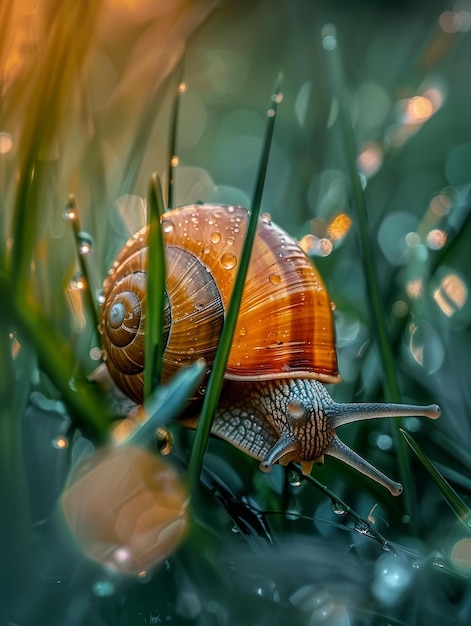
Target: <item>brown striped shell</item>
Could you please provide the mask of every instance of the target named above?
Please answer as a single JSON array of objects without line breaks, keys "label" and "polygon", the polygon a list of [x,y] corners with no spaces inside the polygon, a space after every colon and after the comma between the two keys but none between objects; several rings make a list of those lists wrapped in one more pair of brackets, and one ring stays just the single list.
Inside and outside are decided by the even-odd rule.
[{"label": "brown striped shell", "polygon": [[[334,336],[334,329],[330,298],[319,274],[305,254],[291,237],[268,219],[261,218],[259,222],[225,378],[241,381],[308,378],[327,383],[339,382]],[[211,367],[230,298],[246,230],[248,213],[244,207],[205,204],[185,206],[165,213],[162,220],[167,266],[165,338],[166,343],[163,366],[164,383],[177,369],[203,357]],[[137,402],[142,402],[143,384],[145,313],[145,290],[147,259],[146,228],[130,239],[118,256],[104,284],[104,302],[101,312],[100,331],[103,337],[105,359],[112,378],[125,394]]]}]

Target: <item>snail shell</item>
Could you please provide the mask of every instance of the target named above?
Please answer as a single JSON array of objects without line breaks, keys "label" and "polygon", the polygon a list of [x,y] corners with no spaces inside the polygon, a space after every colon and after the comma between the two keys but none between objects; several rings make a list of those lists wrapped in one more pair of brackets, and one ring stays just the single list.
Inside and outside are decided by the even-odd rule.
[{"label": "snail shell", "polygon": [[[291,461],[300,461],[304,473],[309,473],[314,462],[323,462],[324,455],[334,456],[386,487],[394,496],[402,492],[402,486],[390,479],[345,445],[336,434],[336,427],[359,420],[413,415],[438,418],[440,407],[366,403],[340,404],[333,401],[322,383],[339,383],[331,301],[324,284],[316,269],[294,240],[268,218],[259,221],[225,376],[226,380],[211,431],[262,462],[260,468],[268,472],[277,461],[284,466]],[[210,370],[231,296],[247,225],[248,213],[243,207],[212,205],[188,205],[168,212],[161,219],[167,267],[162,379],[166,381],[180,368],[204,357]],[[118,256],[104,284],[104,302],[101,312],[100,331],[102,335],[104,360],[116,385],[132,400],[141,404],[143,396],[144,343],[146,317],[147,233],[145,227],[129,240]]]},{"label": "snail shell", "polygon": [[[267,380],[284,378],[307,378],[332,383],[339,381],[330,298],[318,272],[293,239],[268,219],[260,219],[225,377],[234,380]],[[232,291],[247,225],[248,211],[242,207],[211,205],[190,205],[165,213],[162,222],[167,268],[164,338],[166,343],[163,358],[163,380],[170,378],[178,368],[204,357],[209,367],[213,361]],[[145,315],[145,293],[147,258],[146,229],[142,229],[128,242],[117,258],[104,285],[104,301],[100,329],[103,338],[105,359],[112,378],[123,392],[137,402],[142,402],[143,386]]]}]

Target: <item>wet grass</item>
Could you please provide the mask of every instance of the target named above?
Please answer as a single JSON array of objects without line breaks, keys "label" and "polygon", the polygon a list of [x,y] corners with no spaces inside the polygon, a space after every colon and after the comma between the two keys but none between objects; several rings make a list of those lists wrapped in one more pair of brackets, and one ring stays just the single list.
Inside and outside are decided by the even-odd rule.
[{"label": "wet grass", "polygon": [[[447,34],[437,26],[441,8],[421,38],[421,57],[382,76],[372,53],[365,53],[364,65],[377,68],[365,81],[378,82],[396,104],[420,93],[433,71],[449,83],[449,103],[409,140],[385,149],[382,169],[364,183],[359,179],[357,155],[368,135],[352,105],[352,88],[363,81],[354,46],[369,39],[360,33],[374,13],[352,18],[361,31],[353,31],[338,11],[337,45],[321,48],[321,22],[313,31],[281,1],[275,18],[266,19],[261,2],[252,8],[251,21],[233,5],[207,20],[213,4],[203,2],[137,18],[125,3],[89,2],[80,7],[52,0],[33,13],[22,11],[20,1],[0,5],[0,134],[1,241],[0,284],[3,329],[0,338],[0,495],[3,506],[0,537],[5,558],[0,581],[0,617],[7,623],[90,624],[184,623],[468,624],[469,620],[469,495],[470,441],[468,368],[470,307],[446,286],[459,279],[469,291],[469,176],[464,172],[453,173],[447,156],[469,136],[467,121],[453,110],[466,112],[469,93],[460,78],[460,59],[468,49],[465,31]],[[328,257],[314,257],[335,302],[345,382],[331,392],[340,399],[438,402],[444,411],[440,423],[422,426],[406,418],[390,437],[381,425],[349,427],[349,443],[376,464],[401,476],[406,496],[398,500],[332,459],[305,478],[296,467],[260,474],[257,463],[226,443],[209,439],[212,415],[218,400],[258,213],[267,210],[290,231],[300,236],[310,233],[312,217],[332,218],[325,206],[339,189],[319,192],[319,206],[290,211],[292,197],[306,198],[311,181],[304,173],[334,169],[344,173],[345,203],[338,206],[352,216],[353,228]],[[188,538],[173,555],[139,580],[122,576],[84,557],[64,536],[56,508],[69,472],[84,458],[109,442],[109,428],[116,418],[103,393],[87,379],[98,363],[91,354],[99,348],[97,289],[115,255],[129,235],[116,203],[123,198],[145,199],[149,229],[149,278],[145,381],[146,419],[124,443],[158,451],[155,429],[165,424],[174,444],[167,461],[178,471],[193,498]],[[186,165],[217,170],[218,138],[232,139],[226,127],[209,122],[199,141],[178,131],[188,117],[204,119],[202,101],[210,115],[246,120],[235,147],[256,127],[258,173],[252,166],[252,152],[240,149],[239,161],[248,163],[242,182],[228,176],[218,182],[230,199],[236,183],[252,194],[251,219],[238,279],[196,434],[174,423],[206,368],[199,363],[165,387],[160,386],[161,335],[165,268],[159,221],[165,205],[157,170],[169,178],[167,205],[171,208]],[[436,194],[450,203],[438,218],[415,190],[403,210],[417,215],[417,233],[427,233],[432,226],[447,233],[447,242],[440,250],[408,247],[408,259],[393,267],[378,246],[378,230],[384,217],[398,209],[390,197],[421,163],[426,163],[428,201]],[[270,113],[263,141],[263,113],[272,78],[284,64],[285,100],[276,120]],[[379,143],[398,122],[391,103],[389,115],[370,135]],[[318,87],[302,126],[302,82]],[[376,51],[390,49],[387,20],[374,22],[385,38],[382,46],[370,39]],[[290,51],[279,48],[279,24],[292,34]],[[239,32],[253,34],[248,66]],[[283,191],[282,179],[287,169],[300,187]],[[66,293],[77,275],[86,287],[73,292],[73,307]],[[84,234],[92,236],[89,254],[79,254]],[[319,22],[306,2],[297,14]],[[220,32],[225,33],[233,54],[221,52]],[[346,341],[349,321],[360,329],[355,339]],[[435,367],[438,346],[444,346],[443,365]],[[168,144],[179,165],[168,168]],[[243,91],[234,90],[245,71],[248,80]],[[383,572],[392,572],[399,584],[392,588]],[[63,219],[64,206],[75,213],[77,220]],[[193,93],[194,112],[187,109],[187,91]],[[339,114],[328,121],[332,97]],[[442,54],[433,65],[424,50]],[[427,331],[416,349],[417,327]],[[315,69],[305,59],[317,49]],[[205,201],[204,187],[198,197],[188,197],[188,202]],[[217,184],[207,192],[211,199],[221,191]],[[264,22],[263,36],[250,30]],[[404,31],[414,30],[404,17]],[[426,177],[414,179],[418,190]],[[311,140],[322,135],[321,148]],[[184,78],[188,91],[177,89]],[[361,279],[355,272],[361,257]],[[227,64],[222,72],[215,57]]]}]

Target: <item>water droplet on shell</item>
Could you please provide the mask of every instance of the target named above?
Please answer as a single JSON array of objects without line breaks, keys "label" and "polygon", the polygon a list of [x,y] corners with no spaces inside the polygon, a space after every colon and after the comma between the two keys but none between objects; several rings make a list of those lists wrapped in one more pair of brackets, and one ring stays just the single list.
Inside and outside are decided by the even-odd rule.
[{"label": "water droplet on shell", "polygon": [[225,253],[221,258],[220,262],[223,267],[228,270],[233,269],[237,264],[237,256],[231,253]]}]

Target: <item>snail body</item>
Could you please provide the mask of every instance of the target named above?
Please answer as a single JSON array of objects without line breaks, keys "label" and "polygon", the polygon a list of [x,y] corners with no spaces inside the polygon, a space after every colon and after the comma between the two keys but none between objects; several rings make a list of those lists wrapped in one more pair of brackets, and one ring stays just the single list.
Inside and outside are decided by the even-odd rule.
[{"label": "snail body", "polygon": [[[274,463],[301,462],[304,472],[309,473],[314,462],[322,462],[325,454],[335,456],[382,484],[395,495],[403,489],[360,457],[340,441],[334,430],[339,426],[356,420],[407,415],[439,417],[437,405],[422,407],[386,404],[337,404],[331,398],[323,384],[340,382],[335,345],[335,331],[330,297],[318,271],[293,239],[265,215],[259,222],[226,371],[226,380],[212,427],[213,434],[223,438],[260,461],[262,470],[269,471]],[[161,220],[167,267],[162,377],[165,383],[179,368],[203,357],[211,369],[231,295],[247,225],[247,210],[242,207],[205,204],[185,206],[165,213]],[[147,268],[147,232],[145,228],[131,238],[119,254],[104,283],[104,301],[101,311],[100,331],[102,335],[104,359],[114,383],[133,401],[141,404],[143,395],[145,312],[145,291]]]}]

